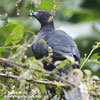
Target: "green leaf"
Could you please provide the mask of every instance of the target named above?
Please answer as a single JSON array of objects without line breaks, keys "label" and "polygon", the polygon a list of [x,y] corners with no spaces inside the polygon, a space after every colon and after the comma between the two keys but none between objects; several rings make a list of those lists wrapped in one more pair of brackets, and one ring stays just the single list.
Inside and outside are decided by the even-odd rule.
[{"label": "green leaf", "polygon": [[92,75],[92,79],[96,80],[100,80],[100,78],[98,76],[94,75],[93,77]]},{"label": "green leaf", "polygon": [[6,40],[9,36],[11,32],[12,34],[12,30],[19,25],[21,25],[15,21],[9,21],[7,25],[3,27],[0,27],[0,46],[4,46]]},{"label": "green leaf", "polygon": [[7,100],[3,97],[5,96],[0,96],[0,100]]},{"label": "green leaf", "polygon": [[68,59],[71,63],[74,63],[75,61],[74,57],[68,56],[69,55],[64,55],[64,57]]},{"label": "green leaf", "polygon": [[40,41],[44,44],[46,44],[46,41],[44,39],[40,39]]},{"label": "green leaf", "polygon": [[91,71],[87,69],[84,70],[84,71],[86,75],[90,75],[88,76],[92,75]]},{"label": "green leaf", "polygon": [[100,58],[100,57],[98,53],[96,53],[92,55],[91,60],[96,60]]},{"label": "green leaf", "polygon": [[23,36],[24,31],[23,30],[23,26],[21,26],[20,24],[14,28],[11,33],[9,37],[6,39],[5,44],[6,45],[11,44],[9,43],[14,43],[15,44],[21,40]]},{"label": "green leaf", "polygon": [[40,89],[43,94],[45,93],[46,89],[45,85],[39,84],[38,85]]},{"label": "green leaf", "polygon": [[56,93],[59,98],[61,93],[61,88],[59,87],[56,88]]},{"label": "green leaf", "polygon": [[32,61],[36,60],[35,59],[34,55],[33,57],[29,57],[28,59]]},{"label": "green leaf", "polygon": [[66,66],[67,65],[71,65],[70,61],[68,60],[70,59],[66,60],[68,59],[65,60],[60,63],[60,67],[62,68]]},{"label": "green leaf", "polygon": [[51,1],[53,0],[43,0],[41,4],[42,5],[37,6],[41,9],[49,10],[53,9],[54,2]]},{"label": "green leaf", "polygon": [[56,66],[62,63],[60,62],[62,61],[57,61],[53,64]]}]

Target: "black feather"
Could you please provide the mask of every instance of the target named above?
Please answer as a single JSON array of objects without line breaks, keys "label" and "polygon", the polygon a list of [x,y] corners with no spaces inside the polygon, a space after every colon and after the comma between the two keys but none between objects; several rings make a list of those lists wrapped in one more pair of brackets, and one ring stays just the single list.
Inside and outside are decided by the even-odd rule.
[{"label": "black feather", "polygon": [[[53,22],[53,19],[52,21],[48,21],[51,15],[49,12],[45,11],[39,11],[34,13],[33,12],[33,16],[38,19],[41,25],[41,27],[40,31],[37,35],[37,37],[38,41],[37,42],[35,38],[34,41],[34,43],[32,47],[33,52],[35,57],[37,58],[35,59],[40,59],[44,57],[49,55],[48,47],[51,47],[53,52],[53,55],[50,57],[52,57],[52,61],[49,63],[45,61],[43,62],[44,68],[45,69],[49,71],[51,71],[57,67],[53,64],[57,61],[60,60],[62,61],[66,59],[64,56],[65,55],[73,57],[79,64],[78,65],[76,64],[73,65],[73,68],[80,68],[79,63],[80,65],[80,55],[79,51],[75,42],[68,34],[63,31],[59,30],[55,30]],[[64,89],[62,93],[66,94],[61,98],[66,98],[63,100],[77,100],[79,99],[74,99],[79,97],[82,98],[81,95],[79,88],[78,90],[77,88],[74,92],[76,92],[77,96],[71,91],[66,93],[66,92],[64,93],[65,90]],[[64,77],[68,74],[69,68],[66,64],[66,66],[64,68],[59,70],[58,72],[60,75],[60,76]],[[46,41],[46,43],[42,43],[41,40],[41,39]],[[49,89],[51,92],[56,90],[55,89],[55,88],[53,89]],[[56,80],[58,80],[57,78]],[[49,86],[48,88],[50,88]],[[54,92],[53,94],[55,94]]]}]

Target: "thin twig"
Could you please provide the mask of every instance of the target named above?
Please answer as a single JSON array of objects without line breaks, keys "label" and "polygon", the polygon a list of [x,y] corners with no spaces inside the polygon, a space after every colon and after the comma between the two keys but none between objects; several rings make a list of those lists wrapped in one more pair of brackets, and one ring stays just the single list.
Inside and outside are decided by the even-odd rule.
[{"label": "thin twig", "polygon": [[85,60],[81,66],[81,70],[82,68],[86,63],[95,49],[96,48],[93,48]]},{"label": "thin twig", "polygon": [[7,59],[1,58],[0,59],[0,65],[4,66],[8,66],[13,68],[17,67],[28,68],[28,66],[26,65],[18,64],[14,62]]},{"label": "thin twig", "polygon": [[0,73],[0,77],[10,78],[14,79],[18,79],[18,76],[5,74],[4,73]]},{"label": "thin twig", "polygon": [[[15,62],[8,59],[2,58],[0,58],[0,65],[5,66],[7,66],[13,68],[18,68],[16,67],[23,68],[29,68],[29,66],[24,64],[19,64]],[[40,70],[34,67],[31,67],[31,69],[33,69],[38,72],[42,72],[42,70]],[[36,61],[38,65],[39,64],[40,66],[39,62]],[[35,62],[35,61],[34,60],[34,62]]]},{"label": "thin twig", "polygon": [[89,54],[81,66],[81,70],[82,68],[86,63],[92,54],[94,50],[95,50],[100,47],[100,42],[97,42],[96,45],[94,45],[92,50],[91,50]]}]

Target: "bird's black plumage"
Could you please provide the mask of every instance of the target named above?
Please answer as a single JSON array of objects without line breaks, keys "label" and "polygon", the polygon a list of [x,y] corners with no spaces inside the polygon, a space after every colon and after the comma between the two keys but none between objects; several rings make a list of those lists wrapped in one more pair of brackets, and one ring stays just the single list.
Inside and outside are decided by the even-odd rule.
[{"label": "bird's black plumage", "polygon": [[[34,43],[32,47],[33,52],[35,57],[37,58],[35,59],[40,59],[49,55],[49,46],[52,50],[53,54],[51,57],[52,57],[52,61],[48,63],[48,62],[45,61],[43,62],[44,68],[45,69],[49,71],[51,71],[55,68],[57,67],[53,64],[57,61],[60,60],[62,61],[66,59],[66,57],[64,55],[73,57],[79,64],[80,62],[80,54],[78,50],[77,46],[75,42],[68,34],[63,31],[59,30],[55,30],[53,22],[53,20],[51,21],[49,21],[49,19],[51,15],[49,12],[45,11],[36,11],[38,12],[34,12],[32,15],[40,22],[41,26],[40,32],[37,34],[37,38],[34,39]],[[68,92],[69,93],[64,92],[64,89],[61,95],[61,98],[65,98],[64,100],[78,100],[78,98],[82,98],[82,97],[81,93],[79,89],[76,89],[76,90]],[[63,76],[65,77],[67,73],[68,66],[66,65],[63,69],[59,70],[58,74],[59,73],[63,78]],[[47,87],[47,90],[50,90],[51,94],[53,89],[53,96],[55,92],[56,94],[56,90],[55,88],[51,89],[50,87]],[[76,67],[80,68],[78,67],[80,66],[75,64],[73,67],[78,68]],[[46,43],[45,43],[41,40],[45,40]],[[59,79],[56,78],[57,82]],[[64,97],[62,97],[63,95],[64,94],[65,94]],[[73,80],[75,80],[74,78]]]},{"label": "bird's black plumage", "polygon": [[[51,47],[53,51],[53,55],[52,56],[53,60],[52,60],[51,64],[47,64],[47,62],[44,62],[44,67],[46,70],[50,70],[49,71],[54,69],[56,67],[53,64],[54,62],[58,60],[62,60],[67,59],[62,55],[65,55],[70,56],[76,58],[74,59],[80,63],[80,54],[77,48],[77,46],[75,42],[68,34],[63,31],[59,30],[55,30],[53,22],[53,20],[51,21],[49,21],[49,19],[51,15],[49,12],[45,11],[36,11],[38,12],[34,12],[32,15],[37,18],[38,21],[40,22],[41,26],[40,32],[37,35],[37,39],[34,39],[34,43],[32,47],[33,52],[36,58],[36,59],[40,59],[44,57],[44,56],[48,56],[48,47]],[[40,40],[42,39],[46,41],[46,44],[45,44]]]}]

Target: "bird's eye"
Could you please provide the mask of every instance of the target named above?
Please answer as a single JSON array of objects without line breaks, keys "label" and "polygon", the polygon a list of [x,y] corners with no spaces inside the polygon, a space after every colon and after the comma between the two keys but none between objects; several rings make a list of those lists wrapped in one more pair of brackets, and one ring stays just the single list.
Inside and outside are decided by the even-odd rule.
[{"label": "bird's eye", "polygon": [[40,16],[43,16],[45,14],[41,13],[40,12]]}]

